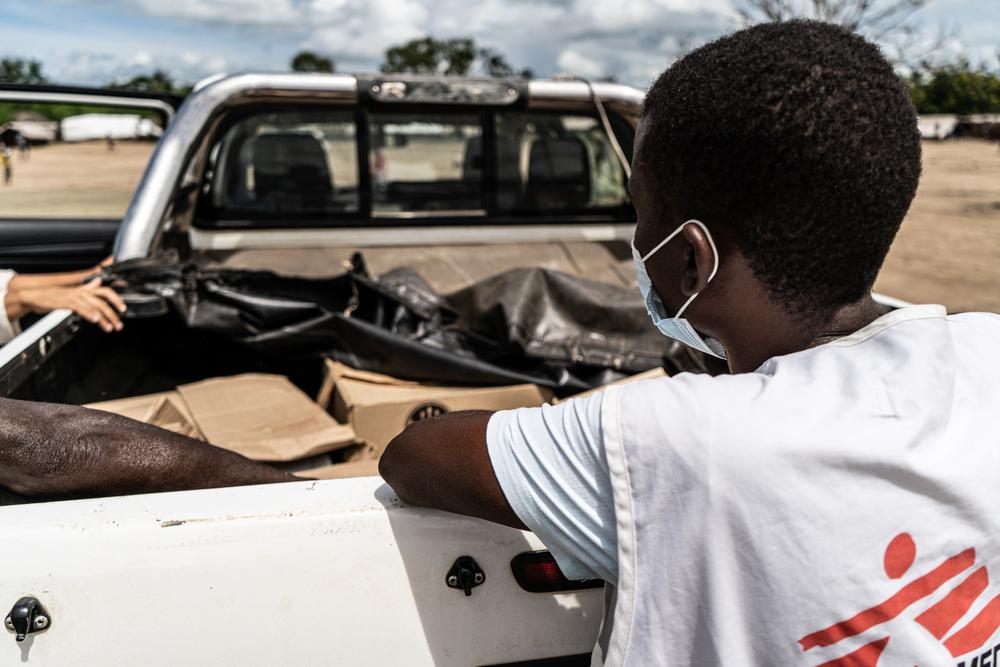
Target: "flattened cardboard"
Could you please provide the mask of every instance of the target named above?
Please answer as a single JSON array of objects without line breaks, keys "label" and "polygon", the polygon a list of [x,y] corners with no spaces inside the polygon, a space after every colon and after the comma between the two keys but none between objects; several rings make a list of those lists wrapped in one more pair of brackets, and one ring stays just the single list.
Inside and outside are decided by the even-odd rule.
[{"label": "flattened cardboard", "polygon": [[285,377],[265,374],[245,374],[229,377],[217,378],[178,387],[178,392],[208,442],[259,461],[286,461],[303,458],[330,451],[356,442],[354,431],[348,426],[338,423]]},{"label": "flattened cardboard", "polygon": [[179,407],[185,403],[177,396],[164,396],[152,409],[145,422],[192,438],[203,439],[203,435],[195,422],[186,415],[186,408]]},{"label": "flattened cardboard", "polygon": [[199,439],[205,439],[177,391],[172,391],[90,404],[83,407],[109,412],[163,428],[180,434]]},{"label": "flattened cardboard", "polygon": [[332,384],[332,400],[328,399],[327,404],[337,420],[352,427],[358,439],[372,448],[376,456],[381,454],[388,442],[411,423],[449,412],[474,409],[501,410],[542,405],[553,398],[550,391],[532,384],[492,387],[460,387],[422,384],[400,380],[381,374],[355,370],[342,364],[326,360],[326,384]]},{"label": "flattened cardboard", "polygon": [[100,410],[116,414],[140,421],[144,421],[162,398],[171,396],[180,398],[176,391],[169,391],[93,403],[84,405],[83,407]]}]

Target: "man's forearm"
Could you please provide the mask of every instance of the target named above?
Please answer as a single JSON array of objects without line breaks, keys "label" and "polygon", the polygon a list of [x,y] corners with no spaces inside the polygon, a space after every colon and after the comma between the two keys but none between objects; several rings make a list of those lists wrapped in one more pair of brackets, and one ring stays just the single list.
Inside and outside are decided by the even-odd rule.
[{"label": "man's forearm", "polygon": [[403,501],[410,504],[474,516],[521,529],[526,527],[509,505],[490,462],[486,440],[488,425],[492,412],[479,410],[452,413],[413,423],[389,443],[380,460],[379,469],[381,475]]},{"label": "man's forearm", "polygon": [[113,414],[78,407],[0,399],[0,486],[25,496],[74,497],[127,494],[292,481],[296,478],[286,473],[196,440]]},{"label": "man's forearm", "polygon": [[8,286],[9,291],[27,290],[54,287],[68,287],[82,284],[87,278],[97,275],[94,269],[83,270],[61,273],[37,274],[17,274],[11,280]]},{"label": "man's forearm", "polygon": [[28,313],[28,309],[23,299],[23,293],[15,291],[7,291],[4,295],[2,304],[5,310],[7,319],[11,322],[15,322]]}]

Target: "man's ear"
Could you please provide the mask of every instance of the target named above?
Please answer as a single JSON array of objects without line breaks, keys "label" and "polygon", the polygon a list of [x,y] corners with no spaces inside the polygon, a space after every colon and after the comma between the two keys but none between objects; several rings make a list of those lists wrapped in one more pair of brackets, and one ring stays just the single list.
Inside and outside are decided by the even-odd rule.
[{"label": "man's ear", "polygon": [[684,246],[685,268],[682,279],[681,290],[687,297],[704,290],[707,285],[715,267],[716,258],[709,240],[703,228],[696,224],[688,224],[683,227],[680,237]]}]

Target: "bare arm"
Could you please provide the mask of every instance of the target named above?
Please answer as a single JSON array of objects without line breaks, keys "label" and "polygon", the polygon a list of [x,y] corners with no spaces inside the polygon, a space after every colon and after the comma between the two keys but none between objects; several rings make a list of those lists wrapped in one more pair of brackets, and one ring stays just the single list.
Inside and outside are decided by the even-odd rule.
[{"label": "bare arm", "polygon": [[8,286],[9,291],[38,289],[45,288],[79,286],[84,282],[99,275],[103,267],[111,264],[112,258],[108,257],[96,266],[78,271],[57,273],[37,274],[16,274],[11,280]]},{"label": "bare arm", "polygon": [[380,474],[404,502],[481,518],[521,529],[526,528],[510,507],[494,472],[487,449],[486,433],[491,411],[468,411],[450,414],[412,424],[390,442],[379,463]]},{"label": "bare arm", "polygon": [[28,497],[76,497],[129,494],[293,481],[298,478],[239,455],[190,438],[120,416],[79,407],[0,399],[0,486]]}]

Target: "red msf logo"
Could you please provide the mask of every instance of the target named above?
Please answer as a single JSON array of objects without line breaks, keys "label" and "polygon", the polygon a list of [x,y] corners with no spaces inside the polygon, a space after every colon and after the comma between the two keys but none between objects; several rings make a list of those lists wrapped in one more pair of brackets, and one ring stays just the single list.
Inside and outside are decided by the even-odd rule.
[{"label": "red msf logo", "polygon": [[[955,658],[981,648],[1000,626],[1000,595],[994,596],[978,614],[962,627],[952,632],[953,628],[985,591],[989,583],[987,568],[983,565],[970,573],[944,597],[916,617],[915,621],[936,637]],[[799,642],[803,650],[834,645],[844,639],[859,635],[899,616],[916,602],[927,597],[974,566],[976,555],[972,547],[949,557],[929,572],[911,581],[882,603],[864,610],[848,619],[802,637]],[[884,553],[884,571],[890,579],[899,579],[908,571],[916,556],[916,546],[909,533],[899,533],[889,544]],[[824,663],[817,667],[875,667],[890,640],[888,635],[867,644],[849,654]],[[992,664],[988,656],[984,653],[983,664]],[[1000,646],[986,653],[1000,654]],[[980,664],[978,655],[969,667]]]}]

